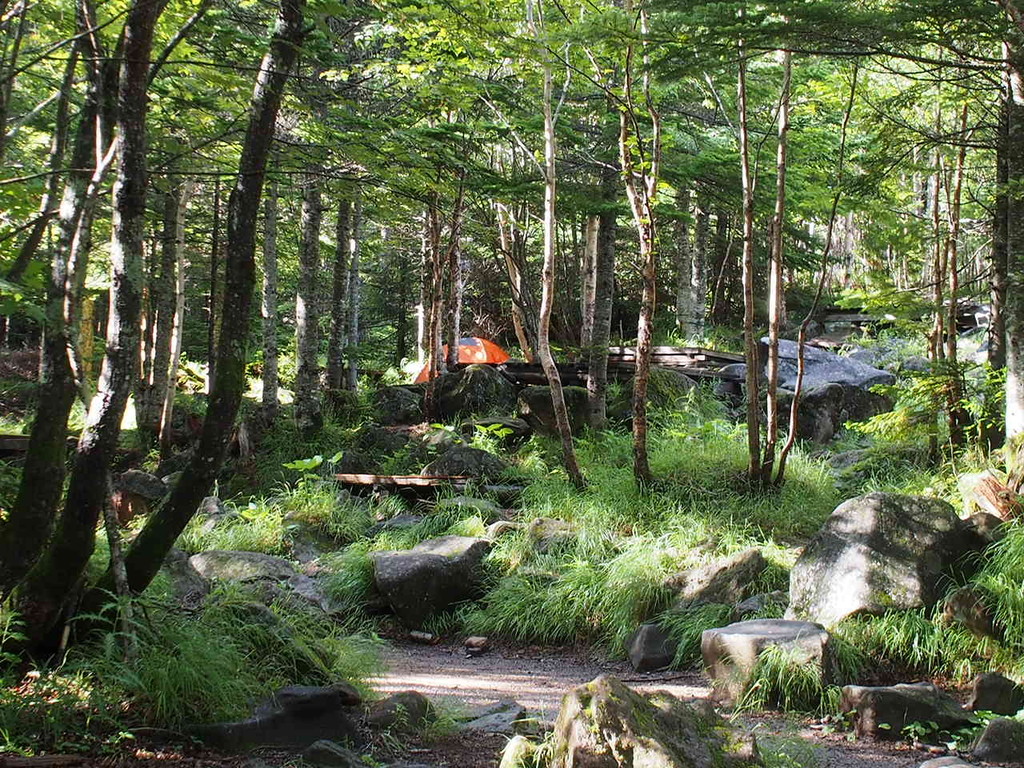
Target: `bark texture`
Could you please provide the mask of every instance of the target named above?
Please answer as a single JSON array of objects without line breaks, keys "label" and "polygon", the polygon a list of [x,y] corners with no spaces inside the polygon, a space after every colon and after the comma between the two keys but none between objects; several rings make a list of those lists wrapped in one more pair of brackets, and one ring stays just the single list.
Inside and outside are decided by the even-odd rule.
[{"label": "bark texture", "polygon": [[263,278],[261,300],[262,334],[263,341],[262,410],[269,422],[276,417],[279,406],[279,393],[277,319],[278,284],[277,241],[278,192],[276,182],[271,181],[268,186],[264,207],[264,236],[262,254]]},{"label": "bark texture", "polygon": [[339,203],[336,224],[336,240],[335,255],[332,272],[332,288],[330,312],[331,323],[327,357],[327,385],[329,390],[341,390],[345,382],[344,354],[346,343],[347,318],[351,239],[351,224],[352,204],[348,196],[343,196]]},{"label": "bark texture", "polygon": [[117,447],[124,410],[133,387],[138,357],[147,190],[146,149],[146,120],[149,63],[155,27],[166,3],[138,0],[128,10],[124,31],[124,52],[118,92],[118,172],[113,191],[113,215],[110,257],[112,282],[105,351],[98,390],[91,403],[77,449],[64,508],[52,541],[22,587],[19,603],[29,637],[39,641],[59,619],[61,608],[79,581],[94,548],[97,522],[108,499],[110,465]]},{"label": "bark texture", "polygon": [[[149,584],[175,540],[195,513],[200,502],[209,492],[221,466],[246,383],[247,340],[255,277],[256,224],[268,157],[283,93],[304,34],[303,18],[304,0],[282,0],[269,49],[262,62],[255,87],[236,181],[229,200],[227,234],[225,300],[233,309],[224,315],[224,324],[217,351],[218,371],[198,447],[191,461],[163,507],[151,517],[126,554],[125,563],[131,590],[137,594]],[[113,586],[110,575],[100,584],[100,589]],[[91,600],[97,602],[103,598],[94,593]]]},{"label": "bark texture", "polygon": [[35,414],[18,493],[6,523],[0,529],[0,595],[7,596],[36,562],[48,540],[63,490],[68,418],[77,393],[75,374],[75,318],[78,297],[76,271],[84,273],[96,196],[110,160],[104,156],[109,135],[110,91],[116,88],[119,69],[107,56],[97,35],[88,31],[97,27],[93,0],[80,0],[76,6],[80,57],[87,67],[87,91],[76,132],[72,158],[73,169],[66,177],[57,218],[57,237],[51,260],[46,297],[46,331],[41,356],[40,402],[48,404]]},{"label": "bark texture", "polygon": [[299,278],[295,314],[297,365],[295,388],[295,418],[300,434],[309,437],[319,431],[323,424],[322,407],[319,395],[319,374],[318,357],[320,342],[319,324],[320,314],[319,285],[321,266],[319,243],[322,217],[318,174],[310,172],[304,181],[302,197],[301,222],[301,239],[299,253]]}]

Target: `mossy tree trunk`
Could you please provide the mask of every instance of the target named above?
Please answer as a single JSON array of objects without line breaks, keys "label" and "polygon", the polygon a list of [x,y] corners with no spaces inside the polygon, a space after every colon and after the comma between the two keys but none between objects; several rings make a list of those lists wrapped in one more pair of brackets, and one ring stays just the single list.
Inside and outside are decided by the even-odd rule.
[{"label": "mossy tree trunk", "polygon": [[18,493],[6,522],[0,528],[0,595],[7,596],[36,563],[48,540],[63,491],[67,442],[67,423],[77,392],[75,360],[76,269],[83,272],[96,199],[110,161],[106,156],[109,131],[95,131],[96,122],[109,127],[110,90],[116,89],[118,73],[115,59],[108,57],[95,30],[97,26],[93,0],[79,0],[76,6],[77,25],[80,33],[76,44],[87,73],[87,90],[75,135],[71,161],[72,170],[67,174],[57,215],[57,234],[46,287],[46,330],[42,349],[39,401],[47,406],[39,409],[33,422]]},{"label": "mossy tree trunk", "polygon": [[295,321],[297,368],[295,386],[295,421],[300,434],[307,438],[318,432],[323,424],[322,408],[320,397],[318,354],[320,345],[320,294],[319,285],[321,268],[320,247],[319,243],[322,218],[319,173],[313,168],[305,177],[302,190],[301,229],[298,288],[296,298]]},{"label": "mossy tree trunk", "polygon": [[[147,522],[126,553],[125,564],[131,589],[136,593],[145,589],[159,569],[166,555],[211,488],[220,469],[246,385],[247,341],[256,275],[255,262],[257,219],[268,157],[283,93],[305,31],[303,24],[304,0],[282,0],[268,52],[263,59],[254,90],[236,181],[230,196],[228,208],[225,287],[225,303],[232,311],[224,314],[224,323],[217,350],[217,375],[197,449],[166,503]],[[109,573],[87,600],[86,605],[95,605],[103,600],[103,589],[109,591],[113,583]]]},{"label": "mossy tree trunk", "polygon": [[147,151],[146,128],[148,77],[155,26],[167,2],[136,0],[127,13],[124,30],[124,49],[118,93],[117,146],[118,173],[113,192],[113,214],[110,256],[112,281],[105,353],[98,390],[90,405],[86,425],[79,440],[62,515],[50,545],[20,589],[18,603],[29,637],[38,642],[58,620],[63,605],[78,583],[94,549],[97,522],[109,497],[109,470],[118,443],[124,411],[136,377],[143,278],[142,271],[148,179],[146,165]]},{"label": "mossy tree trunk", "polygon": [[263,384],[261,405],[264,416],[269,423],[276,418],[279,406],[279,391],[277,321],[278,282],[277,241],[278,193],[277,183],[272,180],[268,185],[267,194],[264,203],[264,235],[262,253],[263,279],[261,297],[263,368],[262,380]]},{"label": "mossy tree trunk", "polygon": [[620,193],[617,168],[614,161],[601,166],[601,198],[602,206],[599,218],[595,272],[594,318],[588,362],[587,388],[588,392],[588,422],[591,428],[598,430],[604,429],[607,422],[607,367],[614,294],[617,226],[617,214],[616,205]]},{"label": "mossy tree trunk", "polygon": [[352,203],[348,194],[341,196],[338,207],[336,223],[336,242],[332,275],[332,288],[330,312],[330,331],[327,355],[327,389],[334,391],[342,389],[345,382],[345,372],[344,357],[346,340],[349,276],[350,267]]}]

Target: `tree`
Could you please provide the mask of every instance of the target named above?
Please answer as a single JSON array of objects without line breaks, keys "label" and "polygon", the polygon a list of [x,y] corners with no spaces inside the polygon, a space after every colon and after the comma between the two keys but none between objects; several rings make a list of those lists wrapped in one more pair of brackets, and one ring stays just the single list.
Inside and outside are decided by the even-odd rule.
[{"label": "tree", "polygon": [[117,444],[125,407],[135,381],[141,310],[142,268],[147,194],[147,150],[146,119],[150,61],[155,27],[166,3],[138,0],[129,8],[124,27],[124,48],[117,100],[117,178],[115,182],[111,250],[112,287],[108,324],[107,343],[98,390],[90,405],[85,427],[79,439],[64,508],[52,542],[23,585],[18,599],[29,635],[38,639],[53,626],[66,599],[78,582],[94,548],[96,525],[108,499],[110,466]]},{"label": "tree", "polygon": [[[228,212],[225,285],[225,306],[230,305],[232,311],[225,314],[217,351],[217,374],[197,450],[164,506],[149,519],[126,553],[125,563],[130,586],[136,594],[146,588],[158,570],[165,556],[212,486],[221,465],[245,387],[249,319],[255,276],[256,221],[276,120],[289,74],[306,31],[303,24],[304,0],[281,0],[268,51],[262,60],[254,89],[236,182],[229,197]],[[110,585],[112,577],[108,575],[99,588]]]}]

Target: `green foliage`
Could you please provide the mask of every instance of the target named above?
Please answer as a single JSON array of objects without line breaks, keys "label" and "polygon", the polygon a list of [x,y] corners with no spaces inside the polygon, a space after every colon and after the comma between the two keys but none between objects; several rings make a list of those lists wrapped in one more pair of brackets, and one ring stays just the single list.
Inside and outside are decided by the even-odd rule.
[{"label": "green foliage", "polygon": [[1005,644],[1021,657],[1016,672],[1024,672],[1024,574],[1024,527],[1019,519],[1003,525],[1005,536],[993,546],[985,563],[972,582],[987,595],[999,626],[1003,632]]},{"label": "green foliage", "polygon": [[806,653],[777,646],[769,646],[760,653],[749,683],[736,704],[737,710],[759,711],[776,708],[785,711],[816,713],[832,713],[838,709],[840,689],[823,684],[823,671],[820,662],[806,659]]},{"label": "green foliage", "polygon": [[657,622],[677,643],[677,650],[673,663],[673,667],[684,668],[698,660],[701,654],[701,635],[705,630],[725,626],[733,621],[733,611],[731,606],[714,603],[704,603],[680,609],[674,608],[664,612],[658,617]]},{"label": "green foliage", "polygon": [[119,637],[111,632],[95,645],[81,649],[74,660],[77,666],[118,691],[131,702],[127,721],[176,728],[189,723],[210,722],[245,716],[254,701],[287,684],[324,684],[342,679],[361,686],[364,678],[378,670],[373,639],[345,636],[329,619],[283,603],[275,603],[269,611],[240,592],[221,592],[197,617],[179,613],[167,604],[151,604],[144,614],[159,614],[158,621],[140,620],[136,625],[137,657],[126,660]]},{"label": "green foliage", "polygon": [[30,671],[15,685],[6,680],[0,690],[0,752],[12,752],[28,755],[46,751],[67,752],[101,751],[103,747],[116,743],[122,731],[122,707],[115,689],[88,672],[63,670],[59,671]]},{"label": "green foliage", "polygon": [[856,649],[878,669],[888,669],[897,673],[906,672],[923,675],[947,675],[965,682],[980,672],[1007,666],[1011,659],[995,640],[977,637],[961,626],[945,624],[922,610],[889,613],[875,617],[854,617],[844,620],[832,634]]},{"label": "green foliage", "polygon": [[792,737],[779,737],[758,732],[757,735],[759,751],[765,768],[816,768],[823,763],[823,751],[821,747],[798,738]]}]

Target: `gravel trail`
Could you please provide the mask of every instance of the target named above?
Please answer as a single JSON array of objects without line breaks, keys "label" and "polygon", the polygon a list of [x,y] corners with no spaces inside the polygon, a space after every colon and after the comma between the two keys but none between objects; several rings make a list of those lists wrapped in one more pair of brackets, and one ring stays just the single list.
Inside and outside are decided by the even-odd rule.
[{"label": "gravel trail", "polygon": [[[682,698],[706,697],[709,692],[706,679],[697,669],[680,672],[637,673],[625,662],[608,661],[584,651],[535,648],[496,648],[480,656],[468,658],[461,646],[446,644],[430,646],[399,642],[389,644],[382,656],[390,671],[375,680],[373,684],[383,694],[413,689],[465,713],[479,712],[502,700],[515,699],[543,723],[554,722],[564,692],[601,674],[613,674],[637,690],[666,690]],[[801,768],[914,768],[934,756],[908,745],[846,740],[846,734],[826,734],[811,728],[810,723],[789,717],[771,715],[744,717],[742,721],[767,747],[781,740],[791,746],[787,751],[799,754]],[[495,768],[505,738],[483,739],[454,735],[439,742],[420,745],[415,754],[416,761],[463,768]]]}]

